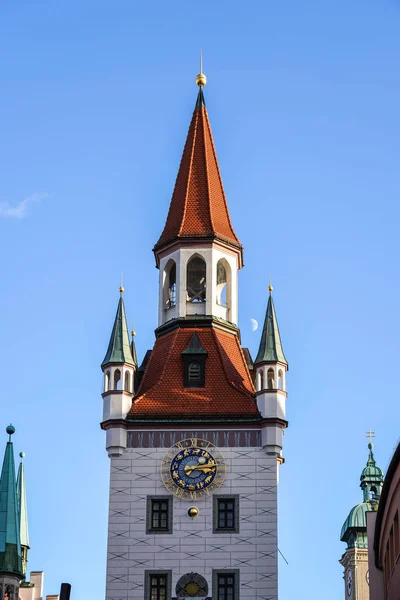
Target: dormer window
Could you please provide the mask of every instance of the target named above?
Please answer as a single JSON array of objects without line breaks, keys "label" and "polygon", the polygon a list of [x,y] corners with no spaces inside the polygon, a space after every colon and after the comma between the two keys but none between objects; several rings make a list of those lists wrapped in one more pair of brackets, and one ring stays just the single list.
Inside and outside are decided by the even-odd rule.
[{"label": "dormer window", "polygon": [[184,387],[205,387],[205,360],[207,356],[207,352],[202,347],[197,333],[193,333],[192,337],[187,348],[181,353],[184,361]]}]

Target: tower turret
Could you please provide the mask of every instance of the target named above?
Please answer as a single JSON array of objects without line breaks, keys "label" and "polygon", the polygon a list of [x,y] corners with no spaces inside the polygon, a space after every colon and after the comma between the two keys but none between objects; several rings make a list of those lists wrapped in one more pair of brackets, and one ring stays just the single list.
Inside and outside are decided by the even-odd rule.
[{"label": "tower turret", "polygon": [[103,407],[103,426],[107,430],[106,441],[106,447],[110,456],[120,456],[126,446],[126,431],[124,427],[119,427],[112,421],[125,419],[127,414],[131,408],[135,387],[135,379],[137,368],[136,354],[134,340],[130,342],[123,298],[124,287],[121,287],[117,311],[107,351],[101,366],[104,376]]},{"label": "tower turret", "polygon": [[[340,539],[348,545],[340,561],[344,568],[345,596],[346,600],[369,600],[369,592],[367,572],[368,568],[368,545],[366,513],[377,509],[384,478],[383,472],[376,464],[372,450],[374,444],[368,443],[369,453],[366,467],[362,470],[360,487],[363,491],[363,501],[352,508],[342,527]],[[367,435],[371,438],[373,433],[370,431]]]},{"label": "tower turret", "polygon": [[284,354],[276,315],[272,295],[273,287],[269,285],[269,296],[264,324],[257,356],[254,362],[254,367],[256,375],[256,394],[258,408],[263,418],[269,420],[265,430],[266,438],[268,438],[268,451],[281,457],[283,429],[287,426],[286,417],[286,373],[288,369],[288,364]]},{"label": "tower turret", "polygon": [[29,542],[28,519],[26,495],[24,465],[23,460],[25,453],[21,451],[20,456],[21,460],[18,471],[17,480],[17,494],[18,508],[20,532],[22,562],[22,566],[24,577],[26,577],[27,569]]},{"label": "tower turret", "polygon": [[11,437],[15,430],[13,426],[9,425],[6,430],[9,435],[9,441],[7,442],[1,474],[0,487],[0,597],[10,600],[18,600],[18,595],[20,582],[24,575],[22,566],[21,547],[17,493],[13,447]]}]

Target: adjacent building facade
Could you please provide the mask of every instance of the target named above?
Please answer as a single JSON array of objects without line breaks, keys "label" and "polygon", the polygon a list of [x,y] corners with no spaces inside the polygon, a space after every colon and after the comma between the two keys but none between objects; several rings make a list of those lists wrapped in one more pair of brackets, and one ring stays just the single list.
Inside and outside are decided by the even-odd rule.
[{"label": "adjacent building facade", "polygon": [[367,522],[369,557],[369,564],[370,596],[371,600],[400,600],[400,526],[399,522],[400,504],[400,443],[391,460],[383,485],[378,511],[367,515]]},{"label": "adjacent building facade", "polygon": [[110,459],[110,492],[106,600],[165,600],[191,598],[222,600],[277,600],[278,594],[277,498],[278,472],[282,457],[283,432],[286,427],[286,376],[288,365],[283,351],[271,289],[258,353],[254,363],[249,351],[241,346],[238,324],[238,271],[243,267],[243,248],[233,228],[229,213],[203,93],[206,78],[201,72],[197,79],[199,91],[164,229],[153,250],[159,273],[159,305],[155,344],[138,366],[134,338],[129,338],[122,288],[110,341],[102,366],[104,380],[102,428],[106,431],[106,446]]}]

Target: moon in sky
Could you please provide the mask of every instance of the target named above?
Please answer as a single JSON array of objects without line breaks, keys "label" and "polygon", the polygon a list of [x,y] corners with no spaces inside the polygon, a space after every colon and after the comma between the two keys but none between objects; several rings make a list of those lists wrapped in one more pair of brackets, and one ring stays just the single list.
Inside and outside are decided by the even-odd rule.
[{"label": "moon in sky", "polygon": [[251,323],[252,330],[253,332],[257,330],[258,326],[258,324],[257,320],[256,320],[252,318],[250,319]]}]

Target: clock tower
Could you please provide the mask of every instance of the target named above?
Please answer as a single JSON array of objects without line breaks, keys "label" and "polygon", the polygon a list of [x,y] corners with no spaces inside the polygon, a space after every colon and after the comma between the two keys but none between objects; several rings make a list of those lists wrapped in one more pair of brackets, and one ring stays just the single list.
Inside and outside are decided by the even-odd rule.
[{"label": "clock tower", "polygon": [[[377,510],[383,483],[383,472],[376,464],[372,449],[374,444],[368,443],[369,453],[367,464],[361,473],[360,486],[363,492],[363,501],[352,508],[341,530],[341,541],[346,542],[347,546],[346,550],[339,562],[344,568],[345,600],[370,600],[368,564],[368,544],[367,533],[366,512]],[[373,436],[371,431],[368,436]]]},{"label": "clock tower", "polygon": [[106,447],[111,463],[106,599],[111,600],[173,600],[191,598],[219,600],[278,600],[277,495],[278,471],[282,461],[282,436],[286,425],[286,365],[274,305],[270,294],[257,359],[253,364],[249,349],[242,348],[238,323],[238,271],[243,267],[243,249],[231,222],[204,97],[205,75],[201,72],[196,79],[199,90],[164,228],[153,250],[159,274],[158,326],[155,332],[155,342],[138,367],[134,342],[129,340],[122,289],[110,342],[102,366],[104,379],[102,428],[106,431]]}]

